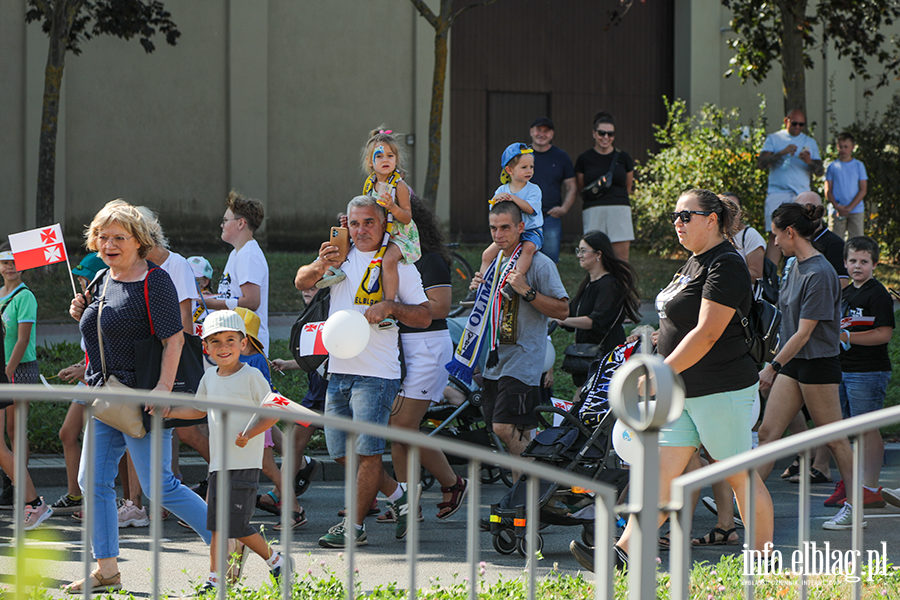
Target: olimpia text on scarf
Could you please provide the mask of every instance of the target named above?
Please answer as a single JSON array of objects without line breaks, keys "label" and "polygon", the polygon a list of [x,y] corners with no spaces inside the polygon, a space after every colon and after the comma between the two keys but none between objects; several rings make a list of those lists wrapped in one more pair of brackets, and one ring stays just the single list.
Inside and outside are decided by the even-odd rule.
[{"label": "olimpia text on scarf", "polygon": [[[382,243],[367,268],[354,299],[354,305],[371,305],[383,300],[382,271],[382,261],[388,245],[393,227],[393,216],[390,212],[386,211],[387,224]],[[390,176],[387,183],[390,187],[391,196],[396,199],[396,188],[402,178],[399,171],[395,170]],[[364,181],[363,194],[368,195],[374,190],[377,180],[376,175],[373,174]],[[379,149],[383,152],[383,147],[378,147],[373,155],[378,153]]]},{"label": "olimpia text on scarf", "polygon": [[499,362],[497,338],[500,325],[501,296],[499,291],[506,282],[521,253],[522,246],[520,243],[514,250],[505,268],[499,274],[499,267],[502,253],[498,254],[483,276],[484,282],[479,285],[475,302],[451,361],[445,365],[449,373],[467,384],[471,383],[474,370],[484,346],[489,315],[491,330],[490,353],[487,363],[488,368],[494,366]]}]

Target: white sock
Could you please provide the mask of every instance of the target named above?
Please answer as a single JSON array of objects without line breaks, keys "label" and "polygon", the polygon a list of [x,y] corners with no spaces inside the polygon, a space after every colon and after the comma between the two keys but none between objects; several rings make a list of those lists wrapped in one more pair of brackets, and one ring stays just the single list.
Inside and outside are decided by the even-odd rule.
[{"label": "white sock", "polygon": [[364,524],[354,524],[355,527],[357,531],[361,531],[364,530]]},{"label": "white sock", "polygon": [[268,565],[270,569],[274,569],[280,566],[285,562],[281,554],[273,551],[269,559],[266,560],[266,564]]},{"label": "white sock", "polygon": [[871,492],[876,493],[878,490],[879,489],[867,486],[863,486],[864,488],[865,489],[870,491]]},{"label": "white sock", "polygon": [[393,493],[387,497],[387,500],[393,503],[400,499],[405,490],[405,487],[403,483],[398,483],[397,487]]},{"label": "white sock", "polygon": [[210,572],[208,579],[208,581],[214,584],[214,585],[218,585],[217,574],[217,572]]}]

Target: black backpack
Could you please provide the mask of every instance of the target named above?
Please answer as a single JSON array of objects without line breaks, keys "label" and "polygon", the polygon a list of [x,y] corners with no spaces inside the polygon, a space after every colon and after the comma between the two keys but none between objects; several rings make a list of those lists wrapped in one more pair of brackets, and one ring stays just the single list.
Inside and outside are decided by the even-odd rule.
[{"label": "black backpack", "polygon": [[779,344],[779,333],[782,316],[781,312],[772,304],[763,298],[763,285],[758,281],[754,286],[753,297],[749,314],[745,316],[740,309],[736,311],[744,332],[749,354],[760,370],[764,364],[773,360],[777,353]]},{"label": "black backpack", "polygon": [[329,357],[320,355],[304,356],[299,355],[299,346],[300,336],[304,326],[308,323],[322,322],[328,320],[330,305],[330,287],[319,290],[292,326],[289,343],[291,353],[301,369],[308,373],[316,370]]},{"label": "black backpack", "polygon": [[[762,292],[762,298],[771,304],[777,305],[779,292],[780,282],[778,274],[777,265],[767,257],[764,256],[763,275],[760,281]],[[746,247],[746,237],[749,226],[743,230],[741,238],[742,249]]]}]

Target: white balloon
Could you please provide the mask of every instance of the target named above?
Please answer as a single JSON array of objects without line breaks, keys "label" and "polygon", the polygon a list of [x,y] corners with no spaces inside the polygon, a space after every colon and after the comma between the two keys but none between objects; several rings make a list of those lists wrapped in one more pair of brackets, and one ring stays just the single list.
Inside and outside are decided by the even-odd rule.
[{"label": "white balloon", "polygon": [[351,310],[342,310],[335,313],[328,318],[322,329],[322,341],[329,354],[337,358],[346,359],[355,357],[364,350],[369,340],[371,329],[367,320],[361,313]]},{"label": "white balloon", "polygon": [[635,464],[638,460],[638,440],[635,431],[626,425],[621,420],[617,420],[613,429],[613,445],[617,455],[625,462],[631,464]]},{"label": "white balloon", "polygon": [[556,354],[555,349],[552,342],[548,336],[545,345],[545,355],[544,357],[542,373],[544,373],[551,369],[554,365],[556,358]]}]

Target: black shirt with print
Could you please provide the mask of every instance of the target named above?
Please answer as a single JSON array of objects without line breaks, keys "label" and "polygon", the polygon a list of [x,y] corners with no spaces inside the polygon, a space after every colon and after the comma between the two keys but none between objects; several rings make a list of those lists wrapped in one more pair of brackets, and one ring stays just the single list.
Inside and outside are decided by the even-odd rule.
[{"label": "black shirt with print", "polygon": [[[863,324],[844,327],[851,332],[862,332],[885,326],[895,328],[895,321],[892,298],[882,284],[872,277],[858,289],[853,284],[842,290],[841,314],[842,318],[852,317],[861,318],[873,318],[872,324]],[[875,346],[851,345],[850,350],[841,350],[840,357],[842,372],[879,372],[892,370],[887,343]]]},{"label": "black shirt with print", "polygon": [[[657,296],[656,307],[660,317],[658,352],[665,357],[672,353],[685,336],[698,325],[701,300],[706,299],[731,308],[740,309],[745,315],[749,313],[752,296],[749,270],[742,258],[728,240],[700,255],[691,257],[664,290]],[[695,364],[681,373],[685,384],[687,397],[697,397],[716,393],[744,389],[759,380],[756,367],[749,355],[744,333],[736,311],[723,333],[706,354]]]}]

